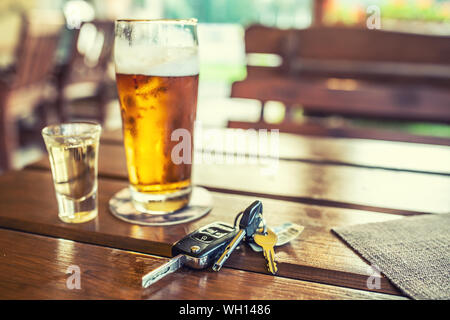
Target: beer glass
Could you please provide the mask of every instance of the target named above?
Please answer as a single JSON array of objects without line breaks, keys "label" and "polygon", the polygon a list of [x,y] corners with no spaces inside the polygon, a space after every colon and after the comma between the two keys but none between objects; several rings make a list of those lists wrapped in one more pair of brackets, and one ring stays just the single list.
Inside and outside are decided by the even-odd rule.
[{"label": "beer glass", "polygon": [[196,18],[186,20],[117,20],[115,27],[115,39],[114,54],[116,73],[116,80],[121,112],[124,143],[132,202],[137,211],[152,214],[166,214],[179,210],[188,204],[191,192],[192,136],[196,113],[198,82],[198,44],[196,28],[197,24]]},{"label": "beer glass", "polygon": [[97,205],[97,173],[98,151],[99,139],[101,131],[101,125],[94,123],[70,123],[48,126],[41,131],[48,151],[58,206],[58,215],[61,220],[67,223],[80,223],[89,221],[95,218],[98,212]]}]

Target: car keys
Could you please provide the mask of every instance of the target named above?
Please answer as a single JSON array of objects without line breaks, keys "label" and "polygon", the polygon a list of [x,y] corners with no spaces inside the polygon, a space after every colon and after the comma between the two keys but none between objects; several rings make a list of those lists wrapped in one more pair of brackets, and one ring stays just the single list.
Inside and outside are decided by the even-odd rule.
[{"label": "car keys", "polygon": [[156,282],[165,276],[179,269],[184,265],[196,269],[203,269],[208,267],[223,251],[226,246],[235,236],[238,231],[231,225],[221,222],[215,222],[199,229],[191,233],[176,243],[172,248],[172,254],[173,258],[166,263],[148,273],[142,277],[142,286],[145,288]]},{"label": "car keys", "polygon": [[257,200],[250,205],[242,214],[239,224],[239,231],[231,241],[226,247],[224,251],[212,268],[215,271],[219,271],[223,265],[230,255],[238,245],[245,237],[249,238],[253,236],[263,220],[262,219],[262,202]]},{"label": "car keys", "polygon": [[274,246],[277,242],[277,236],[271,229],[267,228],[267,234],[258,234],[258,233],[253,236],[255,243],[262,247],[265,259],[267,263],[268,269],[272,274],[276,274],[277,270],[277,266],[275,261]]}]

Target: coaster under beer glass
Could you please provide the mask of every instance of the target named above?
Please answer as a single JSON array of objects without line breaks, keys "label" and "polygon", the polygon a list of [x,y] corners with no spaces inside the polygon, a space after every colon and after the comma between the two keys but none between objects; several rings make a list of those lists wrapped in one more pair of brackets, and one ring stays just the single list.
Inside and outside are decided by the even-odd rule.
[{"label": "coaster under beer glass", "polygon": [[174,212],[186,206],[189,202],[192,190],[191,179],[193,131],[196,114],[198,83],[198,45],[195,18],[186,20],[117,20],[115,27],[115,54],[116,80],[121,112],[124,142],[132,203],[139,212],[160,215]]},{"label": "coaster under beer glass", "polygon": [[97,205],[97,168],[99,139],[101,132],[101,125],[94,123],[65,123],[67,124],[53,125],[43,128],[42,133],[49,155],[54,185],[58,207],[58,215],[61,220],[68,223],[80,223],[89,221],[95,218],[98,212]]}]

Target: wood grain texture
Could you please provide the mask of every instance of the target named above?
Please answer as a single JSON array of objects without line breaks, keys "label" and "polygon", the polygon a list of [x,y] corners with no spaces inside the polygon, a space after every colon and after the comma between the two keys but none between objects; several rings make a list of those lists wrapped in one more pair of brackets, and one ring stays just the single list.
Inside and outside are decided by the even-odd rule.
[{"label": "wood grain texture", "polygon": [[[279,157],[283,160],[293,160],[308,161],[316,163],[348,165],[418,172],[443,174],[450,175],[450,148],[444,146],[410,143],[361,139],[314,137],[309,137],[286,133],[279,133]],[[223,143],[228,135],[238,135],[239,131],[235,129],[205,129],[201,131],[203,144],[199,147],[195,145],[197,150],[231,153],[236,152],[236,148],[231,147]],[[107,144],[115,144],[123,146],[122,129],[102,132],[101,142]],[[211,143],[211,141],[217,140],[219,143]],[[243,154],[252,154],[249,150]]]},{"label": "wood grain texture", "polygon": [[[0,226],[13,229],[123,249],[169,257],[172,244],[189,233],[202,226],[215,221],[233,223],[235,215],[254,201],[253,197],[217,193],[213,193],[214,207],[211,213],[200,219],[186,224],[164,227],[147,227],[129,224],[118,219],[111,215],[108,208],[108,201],[116,192],[127,186],[127,182],[104,179],[99,179],[99,215],[95,220],[82,224],[65,224],[57,218],[57,208],[50,172],[28,170],[19,172],[12,172],[0,177]],[[305,205],[290,202],[259,198],[264,204],[264,215],[268,225],[273,227],[289,221],[306,227],[301,236],[289,244],[275,249],[280,276],[367,290],[368,264],[341,241],[329,230],[333,227],[403,218],[399,216],[370,212]],[[254,252],[244,245],[225,263],[227,267],[261,273],[268,273],[262,254]],[[380,292],[395,294],[400,294],[386,279],[382,277]]]},{"label": "wood grain texture", "polygon": [[264,174],[265,165],[195,165],[193,177],[196,183],[217,191],[225,191],[232,190],[244,193],[257,195],[259,194],[274,198],[332,206],[361,209],[400,214],[435,213],[443,213],[450,212],[450,177],[406,172],[397,172],[378,169],[373,169],[327,165],[318,165],[306,163],[279,161],[277,170],[271,175]]},{"label": "wood grain texture", "polygon": [[[338,299],[403,299],[401,297],[338,287],[223,268],[222,272],[196,271],[183,268],[146,289],[140,288],[140,279],[147,272],[162,264],[168,259],[138,253],[108,248],[3,229],[0,229],[0,299],[207,299]],[[68,289],[66,282],[73,272],[67,269],[71,266],[78,266],[80,270],[80,289]],[[245,285],[248,289],[244,291],[240,289]],[[40,250],[34,250],[37,246]]]},{"label": "wood grain texture", "polygon": [[[255,165],[244,159],[246,163],[222,164],[195,163],[193,170],[193,180],[195,184],[203,186],[215,191],[237,193],[243,193],[254,196],[262,196],[286,200],[334,206],[400,214],[439,213],[450,212],[450,176],[445,176],[378,169],[287,161],[266,158],[256,160]],[[109,145],[100,145],[99,166],[99,176],[126,180],[128,179],[123,146]],[[48,157],[30,166],[30,168],[49,168]]]}]

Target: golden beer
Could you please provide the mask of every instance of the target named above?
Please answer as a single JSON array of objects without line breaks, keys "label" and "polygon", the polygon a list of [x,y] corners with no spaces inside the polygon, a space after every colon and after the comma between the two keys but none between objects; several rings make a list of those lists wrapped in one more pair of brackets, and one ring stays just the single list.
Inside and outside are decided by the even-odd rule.
[{"label": "golden beer", "polygon": [[184,128],[190,132],[191,146],[194,121],[196,114],[198,83],[198,75],[184,76],[153,76],[116,73],[116,80],[120,104],[123,127],[124,142],[129,178],[132,189],[140,193],[152,195],[166,193],[173,193],[186,190],[185,194],[163,203],[157,202],[147,206],[147,210],[156,211],[174,211],[186,205],[189,199],[189,192],[191,181],[191,163],[185,163],[175,164],[172,159],[172,150],[179,141],[172,141],[171,135],[174,130]]},{"label": "golden beer", "polygon": [[131,200],[136,210],[142,213],[157,214],[168,214],[182,208],[188,204],[191,193],[191,179],[193,132],[196,110],[198,86],[198,43],[195,19],[179,20],[126,20],[116,20],[115,33],[114,56],[116,71],[116,80],[121,112],[125,150],[130,186]]}]

